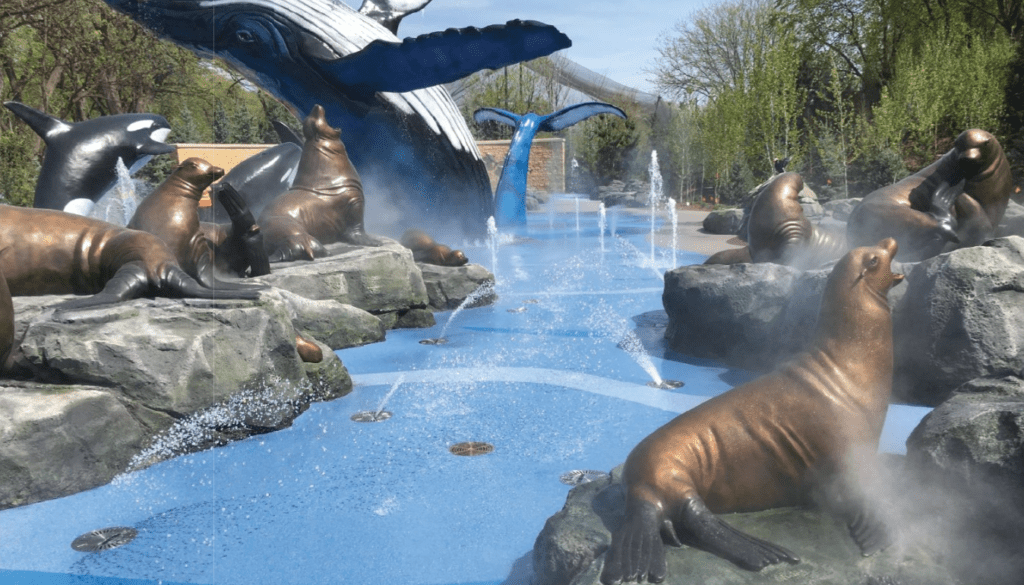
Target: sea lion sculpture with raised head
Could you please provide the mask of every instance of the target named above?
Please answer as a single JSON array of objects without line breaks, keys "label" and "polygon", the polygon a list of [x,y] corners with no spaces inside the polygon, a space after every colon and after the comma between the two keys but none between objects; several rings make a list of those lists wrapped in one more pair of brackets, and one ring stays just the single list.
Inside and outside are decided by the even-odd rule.
[{"label": "sea lion sculpture with raised head", "polygon": [[150,233],[121,227],[102,221],[59,211],[0,205],[0,271],[4,274],[12,295],[23,296],[54,294],[93,295],[61,303],[60,308],[82,308],[112,303],[148,295],[217,299],[259,299],[258,290],[223,290],[204,287],[182,270],[174,254],[160,238]]},{"label": "sea lion sculpture with raised head", "polygon": [[316,105],[304,121],[303,130],[305,141],[297,172],[290,189],[265,207],[257,222],[263,231],[265,245],[271,262],[291,261],[301,259],[312,260],[327,254],[324,244],[340,242],[363,246],[379,245],[378,240],[366,234],[364,227],[364,196],[359,175],[349,159],[340,131],[327,123],[324,108]]},{"label": "sea lion sculpture with raised head", "polygon": [[461,250],[453,250],[449,247],[436,242],[431,236],[421,230],[411,229],[403,233],[400,241],[401,245],[412,250],[415,262],[452,267],[462,266],[468,263],[468,259]]},{"label": "sea lion sculpture with raised head", "polygon": [[[172,251],[182,269],[205,287],[223,290],[251,288],[249,286],[219,281],[214,277],[215,255],[214,243],[209,239],[199,220],[199,202],[205,189],[218,179],[224,176],[224,170],[198,157],[191,157],[180,163],[164,181],[147,197],[141,202],[127,228],[151,233],[162,239]],[[225,241],[231,234],[225,234]]]},{"label": "sea lion sculpture with raised head", "polygon": [[852,537],[865,555],[888,546],[889,533],[865,502],[857,477],[862,477],[864,460],[857,456],[876,451],[888,407],[893,377],[892,321],[886,292],[904,277],[890,270],[898,245],[890,237],[876,246],[853,249],[836,264],[826,282],[818,324],[809,348],[770,373],[713,398],[676,417],[640,442],[629,455],[622,474],[626,492],[625,519],[613,535],[600,580],[606,584],[643,579],[660,583],[667,571],[663,540],[676,545],[687,544],[719,556],[753,572],[771,564],[800,562],[798,557],[786,548],[740,532],[715,515],[806,504],[821,495],[848,524]]},{"label": "sea lion sculpture with raised head", "polygon": [[64,210],[86,216],[94,203],[117,181],[116,165],[119,158],[133,174],[155,155],[174,152],[174,146],[164,143],[171,130],[164,116],[152,114],[122,114],[100,117],[76,123],[69,123],[23,104],[11,101],[3,105],[24,121],[42,138],[46,145],[46,151],[36,186],[33,207]]},{"label": "sea lion sculpture with raised head", "polygon": [[704,264],[729,264],[749,262],[760,263],[768,262],[796,267],[802,269],[809,269],[839,258],[847,251],[845,236],[827,230],[810,222],[799,202],[799,194],[804,188],[803,178],[796,172],[786,172],[776,176],[763,187],[756,197],[750,211],[746,234],[747,248],[725,250],[709,257]]},{"label": "sea lion sculpture with raised head", "polygon": [[1009,164],[997,139],[984,130],[973,129],[962,132],[955,140],[953,148],[929,166],[895,183],[868,194],[852,212],[847,224],[847,237],[851,246],[865,245],[884,237],[893,237],[899,242],[902,261],[918,261],[958,247],[978,245],[992,237],[1007,207],[1012,186]]}]

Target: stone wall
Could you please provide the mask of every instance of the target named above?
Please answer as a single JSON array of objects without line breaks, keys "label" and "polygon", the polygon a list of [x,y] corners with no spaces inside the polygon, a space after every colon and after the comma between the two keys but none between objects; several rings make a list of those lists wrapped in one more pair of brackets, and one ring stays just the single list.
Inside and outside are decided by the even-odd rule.
[{"label": "stone wall", "polygon": [[[565,168],[565,140],[561,138],[539,138],[534,140],[530,151],[529,170],[527,181],[527,190],[545,193],[564,193],[566,189]],[[507,140],[479,141],[478,146],[484,158],[492,188],[496,190],[510,142]]]}]

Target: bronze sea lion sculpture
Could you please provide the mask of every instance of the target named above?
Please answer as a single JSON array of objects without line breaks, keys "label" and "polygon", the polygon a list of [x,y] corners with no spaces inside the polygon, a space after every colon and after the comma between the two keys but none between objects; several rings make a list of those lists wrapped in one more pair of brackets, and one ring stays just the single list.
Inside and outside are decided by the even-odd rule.
[{"label": "bronze sea lion sculpture", "polygon": [[257,222],[263,231],[264,243],[271,262],[290,261],[298,259],[310,260],[327,255],[323,245],[338,242],[367,246],[380,244],[364,232],[364,196],[359,175],[349,159],[345,146],[340,138],[340,131],[328,125],[323,107],[316,105],[304,121],[303,130],[305,141],[296,176],[290,189],[265,207]]},{"label": "bronze sea lion sculpture", "polygon": [[663,542],[692,545],[755,572],[770,564],[799,562],[799,558],[787,549],[735,530],[714,514],[752,511],[810,503],[813,496],[824,495],[851,527],[851,535],[866,555],[888,546],[888,532],[864,504],[859,492],[853,455],[863,449],[875,453],[888,407],[893,377],[892,321],[886,293],[904,277],[890,270],[898,246],[891,237],[872,247],[853,249],[836,264],[825,285],[819,319],[810,348],[770,373],[709,400],[673,419],[640,442],[627,457],[622,478],[627,491],[624,523],[613,534],[601,578],[605,585],[641,579],[659,583],[667,572]]},{"label": "bronze sea lion sculpture", "polygon": [[[205,287],[221,289],[245,289],[250,287],[216,280],[214,276],[214,246],[200,225],[198,206],[204,190],[224,175],[224,170],[196,157],[191,157],[180,163],[166,180],[141,202],[127,228],[151,233],[163,240],[174,254],[181,268]],[[222,240],[227,240],[231,235],[223,234]]]},{"label": "bronze sea lion sculpture", "polygon": [[796,172],[787,172],[778,175],[768,182],[757,196],[750,211],[746,234],[747,248],[725,250],[709,257],[704,264],[730,264],[748,262],[762,263],[768,262],[808,269],[836,259],[843,255],[847,249],[845,238],[813,224],[808,220],[799,202],[799,194],[804,188],[803,178]]},{"label": "bronze sea lion sculpture", "polygon": [[3,273],[0,270],[0,367],[4,366],[14,344],[14,312],[11,294]]},{"label": "bronze sea lion sculpture", "polygon": [[468,259],[461,250],[453,250],[449,247],[438,243],[430,236],[421,230],[409,229],[403,235],[400,242],[403,246],[412,250],[415,262],[454,267],[462,266],[468,263]]},{"label": "bronze sea lion sculpture", "polygon": [[[847,237],[851,246],[865,245],[885,237],[892,237],[898,240],[903,261],[922,260],[953,248],[977,245],[992,237],[1007,207],[1012,186],[1009,164],[997,139],[986,131],[973,129],[962,132],[955,140],[953,148],[932,164],[892,185],[887,186],[868,194],[852,212],[847,225]],[[957,185],[962,181],[962,193]]]},{"label": "bronze sea lion sculpture", "polygon": [[122,301],[146,295],[219,299],[259,299],[258,290],[222,290],[203,287],[180,267],[174,254],[161,239],[150,233],[124,228],[98,220],[54,210],[34,209],[0,205],[0,261],[0,270],[5,276],[12,295],[19,296],[54,294],[93,295],[87,298],[63,302],[61,308],[80,308]]}]

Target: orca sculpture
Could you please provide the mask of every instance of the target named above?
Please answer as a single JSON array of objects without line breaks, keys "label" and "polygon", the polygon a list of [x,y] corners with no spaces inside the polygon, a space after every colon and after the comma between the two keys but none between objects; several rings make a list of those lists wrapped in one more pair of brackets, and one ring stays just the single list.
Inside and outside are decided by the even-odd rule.
[{"label": "orca sculpture", "polygon": [[[300,145],[290,142],[283,142],[246,159],[231,169],[217,184],[229,184],[238,192],[254,217],[258,217],[267,204],[289,190],[296,174],[302,150]],[[231,220],[231,216],[220,200],[216,199],[214,205],[203,215],[201,220],[218,223],[225,223]]]},{"label": "orca sculpture", "polygon": [[88,214],[94,204],[116,181],[116,167],[119,157],[133,174],[155,155],[174,152],[174,146],[164,143],[171,130],[164,116],[148,114],[123,114],[100,117],[76,123],[69,123],[18,102],[11,101],[3,104],[29,125],[45,142],[46,150],[35,192],[34,207],[69,211],[84,215]]},{"label": "orca sculpture", "polygon": [[[381,231],[397,233],[408,224],[483,233],[486,218],[493,213],[493,198],[483,161],[459,109],[442,85],[486,68],[496,68],[544,56],[571,45],[571,41],[554,27],[534,22],[515,21],[485,28],[452,29],[401,41],[386,27],[337,0],[104,0],[160,35],[200,54],[219,56],[253,81],[300,112],[309,112],[317,104],[324,105],[330,126],[339,128],[367,193],[368,217],[373,222],[374,210],[385,206],[397,211],[399,227],[373,226]],[[416,3],[391,1],[382,4],[399,7]]]},{"label": "orca sculpture", "polygon": [[530,151],[535,134],[540,131],[555,132],[599,114],[612,114],[626,119],[626,114],[617,107],[601,102],[588,102],[570,106],[544,116],[528,113],[521,116],[498,108],[482,108],[474,111],[474,118],[478,123],[492,121],[516,127],[504,164],[495,195],[496,202],[495,221],[497,225],[505,227],[526,225],[526,193]]}]

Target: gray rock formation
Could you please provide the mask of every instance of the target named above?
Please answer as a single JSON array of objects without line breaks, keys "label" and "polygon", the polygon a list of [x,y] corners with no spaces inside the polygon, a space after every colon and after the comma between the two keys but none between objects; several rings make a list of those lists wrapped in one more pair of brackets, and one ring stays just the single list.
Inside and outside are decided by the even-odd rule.
[{"label": "gray rock formation", "polygon": [[714,234],[737,234],[743,221],[744,210],[739,208],[717,210],[709,212],[703,221],[702,226],[706,232]]},{"label": "gray rock formation", "polygon": [[[481,286],[487,284],[494,285],[494,275],[478,264],[469,264],[458,267],[447,267],[428,264],[418,264],[428,295],[430,308],[437,311],[443,311],[452,310],[459,306],[467,297]],[[481,296],[473,306],[481,306],[494,303],[498,297],[494,294]]]},{"label": "gray rock formation", "polygon": [[[810,509],[784,508],[756,513],[726,515],[727,521],[740,530],[785,546],[796,553],[803,560],[800,564],[768,567],[757,573],[745,571],[714,555],[688,547],[666,549],[668,568],[667,584],[728,584],[777,583],[874,585],[888,583],[935,585],[957,583],[949,571],[938,565],[931,550],[913,544],[903,547],[894,547],[865,559],[848,534],[847,528],[828,514]],[[615,469],[612,476],[576,487],[569,494],[564,508],[549,519],[536,541],[533,552],[534,585],[598,585],[604,551],[611,541],[611,531],[618,526],[624,513],[624,495],[620,479],[620,469]]]},{"label": "gray rock formation", "polygon": [[270,275],[250,279],[283,289],[310,300],[333,300],[343,304],[352,305],[379,317],[388,328],[398,323],[402,315],[411,309],[423,309],[427,307],[428,297],[420,272],[413,260],[411,251],[392,240],[385,240],[385,244],[379,247],[358,247],[345,244],[334,244],[327,246],[330,256],[318,259],[314,262],[304,261],[274,264]]},{"label": "gray rock formation", "polygon": [[604,203],[606,207],[611,207],[617,205],[623,205],[627,207],[643,207],[648,205],[649,193],[650,189],[647,184],[636,180],[632,180],[627,183],[617,180],[613,180],[606,186],[599,187],[596,199]]},{"label": "gray rock formation", "polygon": [[[1024,372],[1024,278],[1024,238],[1009,237],[904,266],[907,281],[890,292],[890,305],[893,309],[896,362],[895,397],[912,403],[934,405],[945,399],[959,385],[976,378]],[[803,348],[815,322],[827,270],[802,272],[773,264],[721,266],[686,266],[666,273],[663,303],[670,320],[665,334],[670,346],[681,353],[720,360],[737,367],[764,371]]]},{"label": "gray rock formation", "polygon": [[385,328],[381,319],[361,309],[332,300],[311,300],[282,289],[272,289],[265,295],[278,295],[282,299],[296,330],[323,343],[331,349],[344,349],[385,340]]},{"label": "gray rock formation", "polygon": [[1012,235],[1020,236],[1024,237],[1024,207],[1012,200],[1009,203],[1002,221],[996,232],[997,237],[1004,237]]},{"label": "gray rock formation", "polygon": [[822,206],[824,215],[843,222],[847,221],[854,208],[860,203],[861,198],[851,198],[847,199],[839,199],[826,202]]}]

